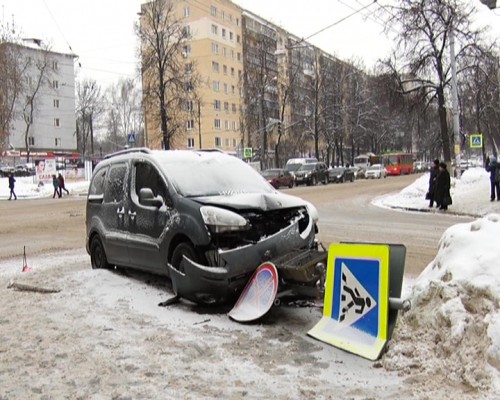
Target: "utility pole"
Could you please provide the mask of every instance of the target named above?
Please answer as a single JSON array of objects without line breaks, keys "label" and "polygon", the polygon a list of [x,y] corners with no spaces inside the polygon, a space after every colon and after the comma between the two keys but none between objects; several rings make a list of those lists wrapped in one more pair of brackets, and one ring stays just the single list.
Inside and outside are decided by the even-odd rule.
[{"label": "utility pole", "polygon": [[201,122],[201,102],[199,98],[197,102],[198,108],[198,128],[199,144],[199,148],[202,149],[202,141]]},{"label": "utility pole", "polygon": [[455,146],[454,144],[455,158],[455,176],[458,180],[461,174],[460,167],[461,156],[460,141],[460,132],[459,117],[458,102],[457,79],[456,70],[455,47],[454,49],[455,41],[453,27],[451,27],[449,34],[450,41],[449,44],[450,48],[451,78],[452,110],[453,124],[454,138]]}]

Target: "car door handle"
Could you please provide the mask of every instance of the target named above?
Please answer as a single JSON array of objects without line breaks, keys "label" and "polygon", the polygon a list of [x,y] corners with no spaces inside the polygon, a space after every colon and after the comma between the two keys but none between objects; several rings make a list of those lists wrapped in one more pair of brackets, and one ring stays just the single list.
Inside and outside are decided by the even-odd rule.
[{"label": "car door handle", "polygon": [[125,213],[124,207],[120,207],[122,208],[117,209],[117,214],[119,218],[123,217]]},{"label": "car door handle", "polygon": [[131,212],[129,209],[128,214],[131,220],[134,220],[136,216],[136,212]]}]

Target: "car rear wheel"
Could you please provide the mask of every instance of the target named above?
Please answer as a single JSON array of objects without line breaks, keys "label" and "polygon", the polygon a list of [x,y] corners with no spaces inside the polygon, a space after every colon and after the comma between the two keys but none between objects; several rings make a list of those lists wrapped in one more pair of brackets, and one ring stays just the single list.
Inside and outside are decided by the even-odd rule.
[{"label": "car rear wheel", "polygon": [[325,175],[323,182],[323,184],[327,185],[329,183],[329,179],[327,175]]},{"label": "car rear wheel", "polygon": [[288,186],[290,189],[293,188],[294,184],[294,182],[295,181],[291,180]]},{"label": "car rear wheel", "polygon": [[91,256],[91,265],[93,269],[105,269],[110,268],[110,264],[108,263],[104,248],[100,239],[98,236],[94,236],[91,242],[90,250]]},{"label": "car rear wheel", "polygon": [[317,182],[317,180],[315,176],[312,176],[311,180],[311,184],[312,186],[316,186]]},{"label": "car rear wheel", "polygon": [[198,262],[198,256],[193,246],[190,243],[184,242],[178,245],[175,249],[173,253],[171,261],[171,265],[180,272],[184,272],[184,268],[183,264],[184,260],[184,256],[185,256],[194,262]]}]

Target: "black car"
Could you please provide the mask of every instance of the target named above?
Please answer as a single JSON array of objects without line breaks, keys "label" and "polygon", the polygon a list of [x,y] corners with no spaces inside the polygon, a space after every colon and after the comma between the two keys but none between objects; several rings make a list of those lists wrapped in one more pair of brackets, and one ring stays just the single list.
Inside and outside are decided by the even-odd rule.
[{"label": "black car", "polygon": [[355,175],[353,170],[349,168],[343,167],[334,167],[328,171],[329,181],[329,182],[342,183],[346,181],[348,181],[353,182],[355,178]]},{"label": "black car", "polygon": [[313,163],[303,164],[295,173],[295,185],[305,184],[315,186],[319,181],[327,185],[329,181],[328,174],[328,169],[325,163],[321,162]]},{"label": "black car", "polygon": [[311,204],[299,198],[278,192],[252,167],[235,157],[220,152],[208,151],[153,151],[146,149],[129,149],[108,156],[96,166],[89,188],[86,213],[86,246],[93,268],[106,268],[110,266],[128,267],[169,276],[176,294],[196,302],[223,302],[235,296],[241,291],[251,275],[262,262],[285,255],[298,249],[311,249],[316,246],[315,237],[317,230],[317,211]]}]

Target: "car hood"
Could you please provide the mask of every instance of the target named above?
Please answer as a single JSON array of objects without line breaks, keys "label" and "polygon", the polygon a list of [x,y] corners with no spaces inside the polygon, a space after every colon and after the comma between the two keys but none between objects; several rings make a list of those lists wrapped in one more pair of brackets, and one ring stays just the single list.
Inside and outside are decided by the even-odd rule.
[{"label": "car hood", "polygon": [[251,193],[249,194],[241,194],[199,197],[192,198],[190,199],[205,205],[210,205],[241,210],[242,209],[258,209],[265,211],[286,208],[292,208],[308,205],[305,201],[297,197],[279,193]]}]

